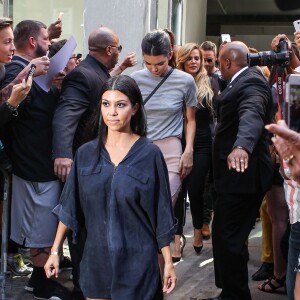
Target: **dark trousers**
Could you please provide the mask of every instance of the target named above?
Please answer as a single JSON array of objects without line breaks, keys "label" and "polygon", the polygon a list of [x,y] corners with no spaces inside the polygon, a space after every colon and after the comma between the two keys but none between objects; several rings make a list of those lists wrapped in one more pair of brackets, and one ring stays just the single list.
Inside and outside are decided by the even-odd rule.
[{"label": "dark trousers", "polygon": [[207,151],[206,148],[203,152],[199,151],[194,153],[193,159],[194,159],[193,163],[193,167],[191,172],[187,179],[187,183],[188,195],[189,196],[191,213],[192,217],[193,227],[197,229],[201,229],[203,225],[203,215],[204,197],[203,199],[205,184],[209,171],[211,159],[211,151]]},{"label": "dark trousers", "polygon": [[221,296],[234,300],[251,300],[251,296],[248,284],[248,270],[247,265],[249,258],[248,248],[246,242],[254,223],[263,198],[263,194],[225,194],[217,193],[217,199],[214,214],[212,232],[213,251],[214,259],[215,278],[216,286],[222,289]]}]

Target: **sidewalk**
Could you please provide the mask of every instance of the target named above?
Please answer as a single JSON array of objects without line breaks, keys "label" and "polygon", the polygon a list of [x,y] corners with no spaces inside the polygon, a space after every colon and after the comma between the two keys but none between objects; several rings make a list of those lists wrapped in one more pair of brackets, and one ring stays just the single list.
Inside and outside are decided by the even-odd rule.
[{"label": "sidewalk", "polygon": [[[184,251],[184,255],[182,260],[175,265],[178,280],[175,291],[170,295],[166,297],[166,300],[198,300],[216,296],[221,292],[215,287],[214,280],[214,275],[211,240],[204,241],[204,248],[199,256],[196,255],[193,248],[193,229],[191,223],[191,218],[190,211],[188,208],[186,224],[184,231],[187,241]],[[282,300],[287,299],[287,296],[282,294],[272,294],[260,292],[257,288],[257,282],[251,280],[251,274],[257,271],[261,264],[260,260],[261,250],[261,224],[259,221],[252,231],[249,240],[250,260],[248,264],[249,270],[249,284],[251,291],[253,300]],[[34,299],[32,295],[28,293],[24,290],[24,286],[28,279],[23,277],[8,277],[6,284],[5,291],[1,293],[0,300],[30,300]],[[59,281],[69,288],[72,289],[72,282],[70,279],[70,272],[65,272],[60,275]],[[64,250],[65,254],[68,254],[66,247]]]}]

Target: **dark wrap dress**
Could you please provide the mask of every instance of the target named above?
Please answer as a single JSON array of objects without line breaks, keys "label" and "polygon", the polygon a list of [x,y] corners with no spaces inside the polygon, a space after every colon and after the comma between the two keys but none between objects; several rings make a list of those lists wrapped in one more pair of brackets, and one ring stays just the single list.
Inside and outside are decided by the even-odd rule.
[{"label": "dark wrap dress", "polygon": [[171,242],[175,231],[167,169],[164,159],[158,147],[142,136],[132,147],[126,156],[118,166],[114,166],[105,147],[100,153],[97,140],[92,141],[80,147],[77,153],[61,197],[61,203],[53,210],[60,220],[67,226],[73,230],[75,240],[79,227],[86,227],[87,237],[82,260],[80,266],[80,286],[85,296],[91,298],[111,298],[115,300],[151,300],[156,299],[157,291],[161,287],[157,251]]}]

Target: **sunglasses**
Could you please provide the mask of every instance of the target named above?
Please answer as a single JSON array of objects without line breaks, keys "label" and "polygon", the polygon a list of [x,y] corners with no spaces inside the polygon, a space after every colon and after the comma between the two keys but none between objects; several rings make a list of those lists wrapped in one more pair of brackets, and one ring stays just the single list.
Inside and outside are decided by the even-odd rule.
[{"label": "sunglasses", "polygon": [[117,48],[118,52],[121,53],[122,49],[122,45],[117,46],[111,45],[109,45],[110,47]]},{"label": "sunglasses", "polygon": [[204,61],[207,62],[212,63],[213,62],[213,58],[204,58]]}]

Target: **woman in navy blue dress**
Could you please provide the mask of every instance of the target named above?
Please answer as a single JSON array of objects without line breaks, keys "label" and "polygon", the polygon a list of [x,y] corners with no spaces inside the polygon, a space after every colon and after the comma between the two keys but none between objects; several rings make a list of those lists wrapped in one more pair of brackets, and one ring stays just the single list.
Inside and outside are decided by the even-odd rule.
[{"label": "woman in navy blue dress", "polygon": [[[169,245],[175,233],[175,229],[167,170],[163,157],[158,147],[145,138],[146,132],[146,123],[140,90],[133,79],[124,75],[109,79],[102,89],[100,102],[101,108],[99,134],[98,138],[80,147],[76,154],[75,160],[61,197],[61,203],[54,210],[60,220],[56,236],[45,270],[48,277],[58,276],[59,266],[59,258],[57,254],[68,228],[73,229],[75,242],[79,226],[85,228],[87,233],[83,256],[80,266],[80,285],[86,299],[141,300],[154,300],[163,299],[163,292],[169,293],[174,289],[176,278]],[[162,252],[166,263],[164,271],[164,282],[162,287],[157,257],[157,252]]]}]

